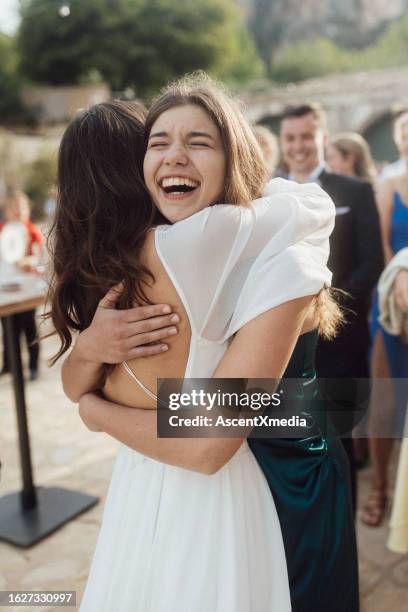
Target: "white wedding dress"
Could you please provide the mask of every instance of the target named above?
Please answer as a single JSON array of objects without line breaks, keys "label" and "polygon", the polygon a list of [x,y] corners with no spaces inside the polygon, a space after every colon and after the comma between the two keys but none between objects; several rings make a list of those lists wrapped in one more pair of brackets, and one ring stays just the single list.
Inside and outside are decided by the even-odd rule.
[{"label": "white wedding dress", "polygon": [[[285,555],[280,526],[273,499],[265,477],[245,442],[227,464],[215,475],[206,475],[163,464],[122,445],[116,461],[105,507],[102,526],[80,612],[289,612],[291,608]],[[211,377],[234,333],[254,317],[283,302],[318,292],[331,276],[327,268],[328,238],[333,226],[334,208],[330,200],[317,185],[297,185],[277,178],[268,185],[266,196],[248,207],[221,205],[210,207],[174,225],[158,227],[155,233],[157,252],[182,301],[188,315],[192,333],[186,377]]]}]

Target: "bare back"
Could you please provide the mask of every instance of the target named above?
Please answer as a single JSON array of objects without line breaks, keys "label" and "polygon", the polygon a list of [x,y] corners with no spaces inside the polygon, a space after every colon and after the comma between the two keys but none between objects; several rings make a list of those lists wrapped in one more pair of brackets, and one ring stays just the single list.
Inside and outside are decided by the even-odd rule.
[{"label": "bare back", "polygon": [[[157,378],[183,378],[188,358],[191,330],[187,314],[175,288],[161,262],[156,251],[154,241],[154,230],[148,234],[141,256],[142,263],[151,271],[155,279],[154,283],[143,287],[147,298],[153,303],[165,303],[170,305],[175,313],[179,315],[178,334],[165,340],[169,346],[169,350],[161,354],[135,359],[128,362],[129,366],[142,383],[156,395],[157,389]],[[133,407],[156,408],[156,401],[148,396],[143,390],[127,373],[122,364],[117,364],[107,378],[103,391],[107,398],[118,403]]]}]

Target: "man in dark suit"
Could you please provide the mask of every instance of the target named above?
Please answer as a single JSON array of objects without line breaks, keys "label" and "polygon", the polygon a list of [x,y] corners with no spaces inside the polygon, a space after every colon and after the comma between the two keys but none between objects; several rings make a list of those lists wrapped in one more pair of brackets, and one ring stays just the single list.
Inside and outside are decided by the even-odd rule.
[{"label": "man in dark suit", "polygon": [[[282,116],[280,139],[283,161],[289,170],[289,178],[298,182],[317,182],[332,198],[336,207],[335,227],[330,239],[330,255],[328,265],[333,274],[332,286],[349,293],[341,299],[347,322],[335,339],[330,341],[320,340],[317,352],[317,371],[320,378],[366,379],[368,387],[369,369],[368,358],[370,339],[367,319],[373,290],[383,267],[383,257],[379,221],[373,189],[370,183],[327,171],[324,160],[325,148],[328,138],[325,115],[320,107],[314,104],[286,108]],[[351,438],[344,438],[343,442],[350,461],[353,504],[356,508],[356,480]],[[353,395],[353,384],[349,383],[347,398],[357,405],[357,395]],[[364,389],[357,390],[364,395]]]}]

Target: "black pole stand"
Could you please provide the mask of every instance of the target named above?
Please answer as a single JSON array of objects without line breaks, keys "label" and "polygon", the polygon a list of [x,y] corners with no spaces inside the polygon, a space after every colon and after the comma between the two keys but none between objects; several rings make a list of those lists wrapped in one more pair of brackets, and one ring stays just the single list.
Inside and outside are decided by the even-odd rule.
[{"label": "black pole stand", "polygon": [[69,521],[95,505],[99,501],[96,497],[78,492],[56,487],[35,487],[33,477],[24,388],[24,382],[19,335],[15,314],[4,317],[8,355],[12,374],[19,436],[19,446],[23,486],[22,491],[13,493],[0,497],[0,539],[20,547],[29,547],[47,536]]}]

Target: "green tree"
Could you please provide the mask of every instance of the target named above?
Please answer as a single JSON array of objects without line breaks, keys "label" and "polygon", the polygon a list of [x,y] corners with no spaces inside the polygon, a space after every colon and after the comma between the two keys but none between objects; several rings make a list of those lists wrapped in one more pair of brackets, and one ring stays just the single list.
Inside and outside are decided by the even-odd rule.
[{"label": "green tree", "polygon": [[406,16],[390,24],[386,30],[374,45],[372,45],[363,50],[359,58],[358,63],[362,68],[383,68],[406,65],[408,64],[408,14]]},{"label": "green tree", "polygon": [[133,86],[138,95],[149,95],[170,78],[199,68],[211,71],[217,76],[244,79],[262,74],[262,65],[243,23],[242,16],[231,0],[110,0],[71,0],[70,16],[60,17],[55,0],[25,0],[22,5],[19,38],[22,73],[33,81],[57,85],[79,83],[97,71],[115,90]]},{"label": "green tree", "polygon": [[18,59],[15,41],[13,37],[0,33],[0,121],[3,123],[8,123],[18,119],[24,114],[24,109],[20,99],[19,91],[20,89],[20,83],[16,72]]},{"label": "green tree", "polygon": [[14,37],[5,34],[0,32],[0,66],[2,71],[6,74],[11,77],[16,75],[17,65],[18,61],[18,57],[16,47],[16,42]]}]

